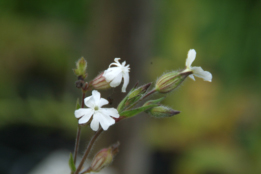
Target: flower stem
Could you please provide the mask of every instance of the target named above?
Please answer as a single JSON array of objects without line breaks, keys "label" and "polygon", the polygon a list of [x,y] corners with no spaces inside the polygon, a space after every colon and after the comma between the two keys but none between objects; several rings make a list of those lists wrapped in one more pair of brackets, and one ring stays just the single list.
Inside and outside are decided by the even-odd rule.
[{"label": "flower stem", "polygon": [[76,139],[75,146],[74,150],[75,148],[74,153],[74,164],[76,164],[76,161],[79,147],[80,137],[81,131],[81,127],[82,126],[78,125]]},{"label": "flower stem", "polygon": [[81,108],[84,108],[84,104],[85,92],[83,92],[82,95],[82,99]]},{"label": "flower stem", "polygon": [[[77,132],[75,145],[74,152],[74,164],[76,164],[76,161],[78,152],[80,139],[81,131],[81,126],[78,124]],[[85,92],[84,93],[83,91],[82,96],[81,108],[84,108],[84,104]]]},{"label": "flower stem", "polygon": [[88,145],[85,152],[83,157],[79,165],[74,174],[79,174],[80,170],[81,170],[84,163],[86,159],[87,158],[90,151],[94,143],[98,137],[103,131],[103,130],[101,127],[93,136],[91,139],[91,140]]},{"label": "flower stem", "polygon": [[157,91],[154,89],[152,90],[142,97],[140,100],[142,100],[147,97],[151,95]]},{"label": "flower stem", "polygon": [[88,168],[79,174],[83,174],[90,173],[92,171],[91,167]]}]

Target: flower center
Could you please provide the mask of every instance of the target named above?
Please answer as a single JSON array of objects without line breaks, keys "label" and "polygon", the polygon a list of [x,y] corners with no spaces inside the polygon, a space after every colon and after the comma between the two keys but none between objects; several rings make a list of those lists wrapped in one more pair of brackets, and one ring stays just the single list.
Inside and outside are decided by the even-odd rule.
[{"label": "flower center", "polygon": [[99,108],[100,107],[96,106],[94,108],[95,111],[99,110]]}]

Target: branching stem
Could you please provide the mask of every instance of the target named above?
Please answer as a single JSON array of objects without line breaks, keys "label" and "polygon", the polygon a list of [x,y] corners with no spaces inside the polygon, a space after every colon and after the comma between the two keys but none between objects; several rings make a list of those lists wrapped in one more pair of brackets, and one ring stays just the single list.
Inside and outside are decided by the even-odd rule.
[{"label": "branching stem", "polygon": [[87,158],[90,151],[94,143],[99,136],[103,131],[103,130],[101,127],[93,136],[91,139],[91,140],[88,145],[84,154],[83,158],[82,158],[80,163],[74,174],[79,174],[80,170],[81,170],[84,163],[86,159]]}]

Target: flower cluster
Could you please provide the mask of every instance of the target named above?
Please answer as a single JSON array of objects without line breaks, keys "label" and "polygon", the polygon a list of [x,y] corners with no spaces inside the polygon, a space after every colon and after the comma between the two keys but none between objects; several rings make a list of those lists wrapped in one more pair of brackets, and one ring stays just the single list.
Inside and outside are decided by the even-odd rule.
[{"label": "flower cluster", "polygon": [[[180,113],[180,112],[169,107],[162,105],[161,102],[165,97],[148,101],[142,104],[139,104],[147,97],[155,93],[167,94],[177,88],[188,76],[194,80],[196,80],[194,76],[199,77],[206,81],[212,82],[212,73],[205,71],[200,67],[192,67],[191,65],[196,57],[196,51],[193,49],[189,50],[185,65],[186,65],[185,69],[166,73],[157,79],[154,87],[150,90],[152,83],[148,83],[138,87],[137,83],[127,94],[118,105],[117,108],[104,108],[104,105],[109,104],[108,100],[102,98],[100,92],[97,90],[103,90],[116,87],[123,83],[121,91],[125,93],[129,82],[129,76],[130,68],[124,60],[122,63],[119,62],[120,58],[115,58],[113,63],[109,65],[108,69],[102,72],[89,82],[85,82],[85,78],[87,78],[87,61],[82,57],[76,64],[76,69],[73,69],[74,73],[78,76],[78,80],[76,82],[76,87],[82,90],[83,94],[81,107],[77,103],[77,108],[74,113],[75,116],[78,120],[78,128],[76,141],[74,159],[71,154],[69,161],[69,165],[71,169],[71,173],[75,174],[95,172],[99,172],[103,168],[109,165],[118,151],[119,143],[111,146],[111,147],[100,150],[94,157],[90,167],[82,171],[84,163],[95,141],[102,131],[106,130],[120,120],[132,117],[142,112],[144,112],[156,118],[164,118],[171,117]],[[82,125],[90,126],[91,129],[96,132],[88,145],[81,161],[77,168],[75,166],[79,144],[80,130]],[[85,94],[89,91],[92,91],[92,95],[85,98]]]}]

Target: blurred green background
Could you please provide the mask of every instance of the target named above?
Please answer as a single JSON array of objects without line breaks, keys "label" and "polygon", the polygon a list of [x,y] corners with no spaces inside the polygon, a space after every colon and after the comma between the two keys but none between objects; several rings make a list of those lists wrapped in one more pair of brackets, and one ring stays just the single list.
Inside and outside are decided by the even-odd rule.
[{"label": "blurred green background", "polygon": [[[0,172],[10,174],[27,173],[37,164],[20,165],[25,158],[29,164],[31,159],[40,162],[44,156],[30,155],[25,154],[49,153],[55,149],[64,148],[72,150],[77,124],[73,114],[76,99],[81,96],[74,83],[76,78],[71,71],[79,57],[84,56],[88,62],[88,80],[94,78],[98,72],[104,71],[116,56],[130,64],[131,69],[129,89],[139,80],[141,84],[154,81],[163,73],[184,67],[188,50],[194,48],[197,52],[197,58],[193,64],[211,72],[214,80],[210,83],[197,78],[195,82],[189,79],[179,88],[167,96],[164,104],[182,112],[178,116],[166,119],[154,119],[144,115],[131,119],[113,127],[103,135],[105,147],[115,139],[122,142],[122,150],[112,166],[120,173],[181,174],[261,174],[261,119],[260,115],[261,93],[261,0],[222,0],[218,1],[196,0],[171,0],[159,1],[153,0],[113,1],[69,0],[65,1],[37,0],[1,0],[0,5],[0,147]],[[103,97],[111,96],[115,101],[114,106],[123,97],[116,94],[121,90],[117,89],[103,92]],[[82,140],[86,142],[92,132],[87,129]],[[40,143],[41,150],[37,148],[36,141],[48,143]],[[54,147],[50,144],[59,140]]]}]

